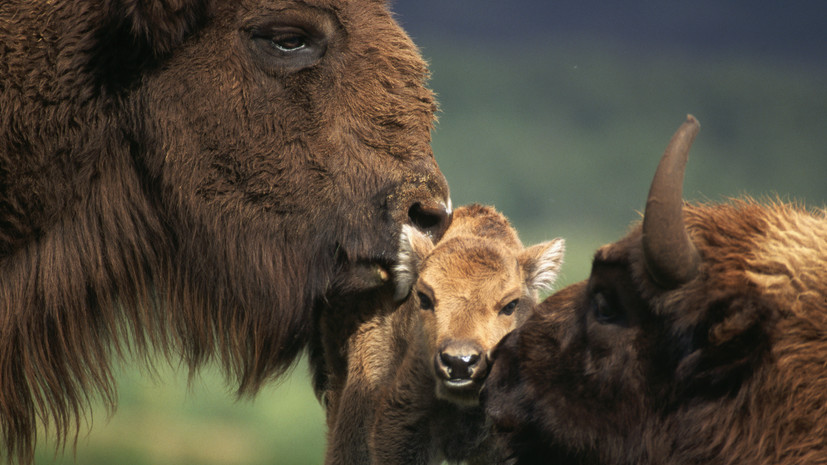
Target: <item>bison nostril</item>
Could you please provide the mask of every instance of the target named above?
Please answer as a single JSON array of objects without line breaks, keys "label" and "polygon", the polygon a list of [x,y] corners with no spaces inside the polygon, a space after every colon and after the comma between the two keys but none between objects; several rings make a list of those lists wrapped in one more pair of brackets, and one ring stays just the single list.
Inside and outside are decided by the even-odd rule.
[{"label": "bison nostril", "polygon": [[438,239],[447,228],[450,221],[450,212],[442,205],[435,207],[426,206],[418,202],[412,205],[408,211],[408,216],[412,225],[429,235],[434,239]]}]

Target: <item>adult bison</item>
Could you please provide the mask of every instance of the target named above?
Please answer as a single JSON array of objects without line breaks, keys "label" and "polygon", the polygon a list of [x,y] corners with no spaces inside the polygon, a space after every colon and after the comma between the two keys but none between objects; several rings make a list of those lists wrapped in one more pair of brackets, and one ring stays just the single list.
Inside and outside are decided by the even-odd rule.
[{"label": "adult bison", "polygon": [[623,239],[596,251],[590,279],[561,290],[539,306],[536,314],[503,341],[497,352],[487,388],[488,410],[520,463],[687,464],[827,464],[827,214],[780,202],[763,205],[749,199],[709,205],[682,205],[681,196],[684,169],[690,144],[699,127],[691,116],[670,143],[653,180],[643,222]]},{"label": "adult bison", "polygon": [[217,358],[243,393],[252,393],[291,364],[314,332],[312,304],[351,272],[392,267],[401,224],[409,223],[438,236],[450,213],[446,184],[428,147],[436,103],[425,85],[428,70],[411,41],[392,19],[384,2],[369,0],[6,0],[0,3],[0,429],[3,453],[22,462],[31,461],[37,418],[50,425],[63,440],[74,432],[90,398],[100,395],[112,405],[115,393],[109,359],[156,348],[194,367]]}]

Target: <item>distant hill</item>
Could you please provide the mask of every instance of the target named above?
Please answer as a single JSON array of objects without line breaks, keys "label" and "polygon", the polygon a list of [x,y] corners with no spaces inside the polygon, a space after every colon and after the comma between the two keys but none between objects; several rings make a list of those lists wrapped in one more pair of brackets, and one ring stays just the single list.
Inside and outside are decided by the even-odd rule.
[{"label": "distant hill", "polygon": [[548,36],[586,35],[613,40],[620,40],[646,46],[690,48],[702,52],[726,49],[751,54],[771,54],[792,60],[827,65],[827,2],[820,0],[795,0],[784,2],[760,0],[698,0],[691,2],[664,2],[656,0],[631,0],[616,2],[593,0],[394,0],[393,7],[405,28],[418,40],[436,36],[483,43],[541,41]]}]

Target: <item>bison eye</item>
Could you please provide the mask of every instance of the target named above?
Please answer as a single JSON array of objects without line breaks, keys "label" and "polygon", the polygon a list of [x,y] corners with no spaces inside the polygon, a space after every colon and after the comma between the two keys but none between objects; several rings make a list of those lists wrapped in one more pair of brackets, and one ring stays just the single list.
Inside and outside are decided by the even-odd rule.
[{"label": "bison eye", "polygon": [[250,49],[256,59],[264,68],[277,74],[293,72],[311,67],[318,63],[326,53],[329,37],[319,29],[310,26],[288,25],[280,23],[255,26],[249,31]]},{"label": "bison eye", "polygon": [[591,300],[591,306],[594,317],[598,322],[605,323],[617,323],[622,317],[622,313],[620,309],[606,298],[605,294],[597,292],[599,293],[594,294]]},{"label": "bison eye", "polygon": [[420,307],[422,310],[433,311],[434,309],[434,305],[431,299],[427,295],[422,292],[417,292],[417,297],[420,303]]},{"label": "bison eye", "polygon": [[287,53],[297,51],[307,47],[307,37],[301,34],[288,34],[282,37],[275,37],[271,40],[274,47],[283,52]]},{"label": "bison eye", "polygon": [[519,303],[519,299],[514,299],[514,300],[510,302],[506,305],[500,310],[499,314],[507,316],[512,315],[516,308]]}]

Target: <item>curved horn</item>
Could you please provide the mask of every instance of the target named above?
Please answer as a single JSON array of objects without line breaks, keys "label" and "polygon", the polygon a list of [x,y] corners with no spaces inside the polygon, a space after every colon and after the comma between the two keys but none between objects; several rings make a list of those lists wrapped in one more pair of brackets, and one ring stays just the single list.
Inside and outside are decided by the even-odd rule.
[{"label": "curved horn", "polygon": [[643,249],[647,271],[656,284],[667,289],[673,289],[695,277],[698,271],[700,258],[686,231],[683,219],[683,207],[682,192],[684,173],[690,147],[700,128],[699,123],[692,115],[688,115],[686,120],[676,132],[672,138],[661,159],[651,185],[646,205],[643,222]]}]

